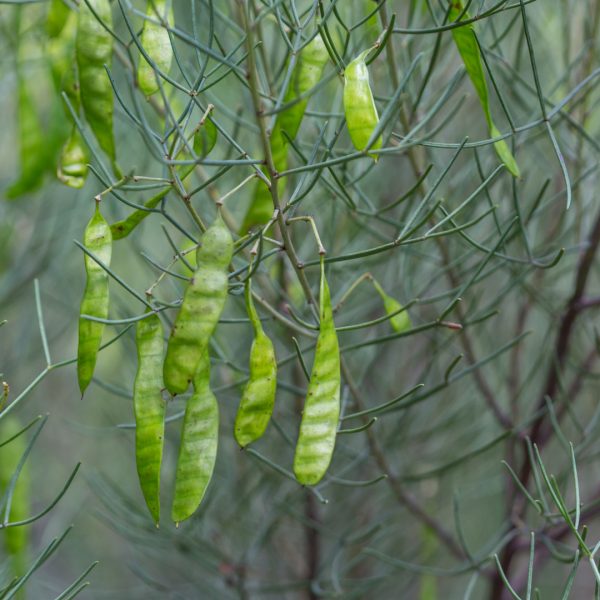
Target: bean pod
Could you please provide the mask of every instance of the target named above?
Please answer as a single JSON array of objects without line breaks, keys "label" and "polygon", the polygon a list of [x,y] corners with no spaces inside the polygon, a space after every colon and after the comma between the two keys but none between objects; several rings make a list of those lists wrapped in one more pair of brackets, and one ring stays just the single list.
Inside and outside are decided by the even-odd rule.
[{"label": "bean pod", "polygon": [[[489,132],[492,137],[497,137],[501,135],[493,121],[490,104],[489,95],[480,48],[476,38],[474,27],[472,23],[468,23],[463,26],[452,28],[452,36],[463,61],[468,75],[479,98],[488,126]],[[516,177],[520,177],[520,170],[505,140],[498,140],[494,145],[496,153],[512,175]],[[465,19],[469,19],[469,14],[465,12],[461,0],[453,0],[451,6],[448,18],[450,22],[456,21],[462,14]]]},{"label": "bean pod", "polygon": [[330,294],[324,271],[324,262],[322,258],[321,263],[320,305],[320,329],[317,341],[313,365],[307,392],[294,459],[294,472],[297,479],[302,485],[315,485],[323,478],[331,461],[336,439],[340,409],[340,389],[341,383],[339,346],[333,317]]},{"label": "bean pod", "polygon": [[210,363],[208,352],[201,357],[194,379],[194,394],[187,400],[177,464],[175,488],[172,510],[172,518],[176,524],[190,517],[200,504],[208,486],[214,470],[218,444],[219,413],[216,399],[210,388]]},{"label": "bean pod", "polygon": [[[92,378],[105,324],[80,317],[79,322],[79,337],[77,363],[78,380],[81,393],[83,395]],[[80,309],[80,313],[104,319],[108,318],[109,298],[109,285],[108,276],[104,269],[89,256],[85,254],[84,259],[87,278],[83,297]],[[110,228],[100,212],[98,203],[94,215],[86,227],[84,235],[84,246],[106,265],[110,264],[112,249],[112,239]]]},{"label": "bean pod", "polygon": [[[0,420],[0,452],[0,504],[10,485],[11,480],[19,463],[28,448],[23,434],[15,437],[23,428],[17,417],[9,416]],[[15,526],[1,530],[5,549],[11,561],[13,574],[19,577],[24,575],[27,569],[27,551],[29,543],[29,528],[25,526]],[[12,494],[10,513],[8,518],[9,522],[17,522],[27,519],[30,515],[30,475],[26,462],[20,472]],[[15,438],[5,444],[10,438]]]},{"label": "bean pod", "polygon": [[[375,104],[369,81],[369,74],[365,59],[372,49],[368,49],[363,52],[346,67],[344,74],[344,86],[343,101],[346,120],[350,137],[355,148],[361,151],[365,150],[379,121],[378,113]],[[380,135],[371,145],[370,149],[379,149],[382,145],[382,139]],[[377,155],[372,154],[373,159],[377,160]]]},{"label": "bean pod", "polygon": [[138,322],[136,328],[136,341],[138,364],[134,387],[133,399],[136,428],[136,462],[138,477],[147,506],[158,527],[160,517],[160,476],[163,450],[164,434],[165,406],[161,391],[163,387],[162,374],[163,349],[164,345],[162,324],[157,314],[152,315]]},{"label": "bean pod", "polygon": [[390,318],[390,322],[394,330],[399,333],[410,329],[412,325],[409,314],[406,310],[402,310],[402,305],[395,299],[387,294],[385,291],[377,281],[374,278],[372,281],[375,288],[383,302],[385,311],[387,315],[395,314]]},{"label": "bean pod", "polygon": [[234,426],[234,435],[237,442],[242,448],[255,441],[262,436],[270,420],[273,410],[275,400],[277,383],[277,364],[273,344],[264,331],[252,299],[251,284],[248,279],[245,290],[245,296],[247,311],[254,330],[254,339],[250,353],[250,373],[248,382],[243,391]]},{"label": "bean pod", "polygon": [[[301,51],[284,99],[284,104],[290,103],[297,98],[306,94],[318,84],[329,56],[321,36],[317,34]],[[278,114],[270,139],[270,143],[274,166],[277,172],[281,172],[287,169],[288,159],[287,160],[288,143],[282,132],[286,132],[290,139],[294,139],[298,133],[309,99],[308,95]],[[266,224],[272,216],[274,208],[270,188],[261,180],[257,180],[255,190],[240,231],[242,235],[254,227]],[[285,180],[278,178],[277,183],[280,197],[285,189]]]},{"label": "bean pod", "polygon": [[200,246],[197,252],[197,268],[185,291],[181,307],[170,335],[164,366],[164,383],[169,392],[174,395],[185,391],[192,380],[202,358],[207,354],[209,341],[225,305],[228,287],[228,274],[227,269],[232,257],[233,241],[229,231],[219,212],[214,222],[202,236]]},{"label": "bean pod", "polygon": [[[173,16],[172,5],[167,9],[167,0],[149,0],[140,43],[146,53],[160,71],[167,73],[170,68],[173,56],[173,52],[168,31],[165,27],[154,22],[160,15],[170,26],[173,22]],[[150,96],[160,89],[157,82],[158,75],[153,67],[144,57],[140,56],[137,73],[138,84],[144,95]]]},{"label": "bean pod", "polygon": [[304,97],[278,115],[278,122],[281,130],[286,132],[291,139],[295,139],[301,124],[309,99],[308,93],[319,83],[325,66],[329,59],[329,55],[321,37],[318,33],[301,51],[284,99],[284,104],[289,103],[300,97]]},{"label": "bean pod", "polygon": [[88,169],[87,163],[88,159],[87,153],[84,144],[76,127],[72,127],[71,133],[60,154],[57,172],[58,179],[68,186],[77,189],[81,189],[84,185],[86,180]]},{"label": "bean pod", "polygon": [[[112,60],[113,38],[103,25],[112,29],[112,15],[109,0],[88,0],[80,5],[77,27],[76,42],[76,56],[79,75],[81,100],[86,119],[101,148],[114,163],[116,156],[113,132],[113,90],[104,66],[111,67]],[[94,13],[96,14],[103,24],[99,22]]]}]

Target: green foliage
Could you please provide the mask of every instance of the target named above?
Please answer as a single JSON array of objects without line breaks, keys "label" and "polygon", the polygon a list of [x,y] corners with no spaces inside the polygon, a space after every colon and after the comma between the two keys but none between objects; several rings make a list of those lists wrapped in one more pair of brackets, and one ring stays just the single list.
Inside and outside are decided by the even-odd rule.
[{"label": "green foliage", "polygon": [[[416,598],[588,598],[599,583],[596,479],[600,414],[596,401],[599,214],[597,206],[599,0],[437,1],[140,2],[89,0],[76,4],[53,0],[10,7],[2,14],[6,127],[0,139],[2,195],[15,201],[0,204],[0,354],[5,385],[0,408],[0,428],[18,415],[17,435],[0,434],[3,506],[0,531],[13,529],[25,550],[16,567],[0,567],[0,597],[74,597],[83,589],[91,561],[106,562],[94,580],[97,596],[158,597],[255,598],[267,597]],[[15,502],[27,476],[33,503],[17,518]],[[62,469],[85,458],[87,472],[82,482]],[[39,570],[59,546],[60,569]],[[85,228],[96,202],[101,202],[102,219]],[[80,403],[75,362],[87,397]],[[103,239],[98,247],[88,234],[98,226]],[[160,518],[160,506],[170,505],[172,520]],[[17,448],[14,459],[2,462],[3,451]],[[78,533],[63,544],[72,521]]]}]

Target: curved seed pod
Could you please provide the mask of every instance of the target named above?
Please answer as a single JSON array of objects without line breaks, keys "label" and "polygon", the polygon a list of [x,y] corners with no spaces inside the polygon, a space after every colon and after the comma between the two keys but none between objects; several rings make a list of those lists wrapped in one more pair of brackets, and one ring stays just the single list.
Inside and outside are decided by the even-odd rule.
[{"label": "curved seed pod", "polygon": [[[472,23],[451,29],[454,41],[463,61],[468,75],[479,98],[488,126],[489,132],[492,137],[497,137],[501,135],[494,123],[492,117],[488,90],[481,53],[475,34],[475,29]],[[520,170],[505,140],[499,140],[493,144],[497,154],[509,171],[515,177],[520,177]],[[450,22],[456,21],[465,10],[461,0],[453,0],[448,17]],[[468,19],[470,14],[465,13],[463,18]]]},{"label": "curved seed pod", "polygon": [[[284,99],[284,103],[288,103],[305,94],[317,85],[321,78],[325,66],[329,59],[329,54],[319,33],[301,51]],[[309,100],[307,96],[286,110],[280,113],[277,119],[281,130],[286,132],[291,139],[295,138],[300,126]]]},{"label": "curved seed pod", "polygon": [[[110,226],[113,240],[118,240],[126,237],[152,212],[148,210],[136,209],[129,216],[122,220],[114,223]],[[144,206],[149,209],[155,208],[158,204],[168,193],[172,188],[169,186],[145,202]]]},{"label": "curved seed pod", "polygon": [[136,426],[136,462],[138,477],[147,506],[157,526],[160,518],[160,477],[163,449],[164,435],[165,403],[162,396],[162,367],[164,342],[162,325],[157,313],[137,322],[136,331],[136,343],[138,359],[138,366],[134,386],[133,400]]},{"label": "curved seed pod", "polygon": [[234,428],[235,439],[242,448],[255,441],[262,436],[270,420],[273,410],[275,400],[277,383],[277,364],[273,344],[264,331],[252,299],[250,279],[245,286],[245,295],[247,311],[253,327],[255,336],[250,353],[250,373],[249,380],[244,389],[236,417]]},{"label": "curved seed pod", "polygon": [[[170,25],[174,22],[172,6],[167,9],[167,0],[148,0],[146,19],[144,23],[140,42],[145,51],[160,71],[167,73],[170,68],[173,56],[173,52],[168,31],[164,26],[156,24],[154,21],[158,20],[158,14]],[[154,68],[146,61],[144,57],[140,56],[137,73],[138,84],[144,95],[151,96],[159,89]]]},{"label": "curved seed pod", "polygon": [[[109,301],[109,285],[108,276],[102,267],[86,254],[84,258],[87,277],[85,289],[79,313],[106,319],[108,315]],[[89,384],[93,375],[98,351],[100,346],[104,327],[103,323],[79,318],[79,336],[77,366],[78,379],[80,390],[82,395]],[[84,246],[88,249],[106,265],[110,264],[112,249],[112,238],[109,226],[101,214],[97,203],[94,215],[86,227],[84,235]]]},{"label": "curved seed pod", "polygon": [[[12,567],[15,576],[23,576],[27,570],[27,551],[29,543],[29,528],[24,526],[4,528],[1,534],[6,552],[11,557]],[[7,491],[12,478],[27,447],[24,435],[19,435],[7,444],[0,447],[0,500]],[[27,463],[25,463],[19,474],[16,484],[13,490],[9,519],[10,523],[24,520],[30,516],[30,476]],[[23,428],[19,420],[12,415],[0,420],[0,444],[18,434]]]},{"label": "curved seed pod", "polygon": [[[387,294],[376,280],[374,278],[372,281],[375,288],[383,301],[386,314],[390,315],[402,309],[402,305],[395,299]],[[412,324],[408,312],[405,310],[390,318],[390,322],[393,328],[396,332],[400,332],[408,330],[412,327]]]},{"label": "curved seed pod", "polygon": [[182,304],[170,335],[163,371],[165,386],[172,395],[184,392],[188,387],[196,372],[203,355],[208,351],[208,343],[225,305],[228,287],[228,276],[227,269],[233,255],[233,239],[219,212],[214,222],[202,236],[197,254],[198,267],[185,291]]},{"label": "curved seed pod", "polygon": [[294,460],[294,472],[298,481],[304,485],[315,485],[323,478],[331,461],[336,439],[340,408],[340,389],[341,383],[339,346],[333,318],[330,294],[324,271],[324,262],[322,258],[321,263],[320,305],[320,330],[315,351],[315,355],[300,427]]},{"label": "curved seed pod", "polygon": [[[348,130],[353,144],[358,151],[365,149],[379,121],[378,115],[369,82],[369,75],[365,60],[371,49],[363,52],[346,67],[344,74],[345,79],[343,101]],[[371,149],[379,149],[382,145],[382,139],[380,135],[371,146]],[[377,155],[371,155],[376,161]]]},{"label": "curved seed pod", "polygon": [[217,401],[210,388],[210,360],[206,349],[201,358],[194,380],[194,394],[187,400],[177,464],[175,488],[172,510],[172,518],[176,524],[190,517],[200,505],[213,473],[217,453],[218,441],[219,415]]},{"label": "curved seed pod", "polygon": [[207,117],[196,129],[194,135],[193,144],[194,152],[202,159],[209,155],[216,144],[218,136],[218,130],[212,121]]},{"label": "curved seed pod", "polygon": [[24,77],[19,73],[18,86],[18,123],[20,143],[20,165],[21,173],[18,179],[6,191],[6,197],[12,199],[41,187],[49,160],[46,143],[41,122]]},{"label": "curved seed pod", "polygon": [[78,189],[82,188],[85,183],[88,171],[88,156],[83,142],[77,129],[74,126],[70,135],[61,152],[58,165],[57,174],[58,179],[70,187]]},{"label": "curved seed pod", "polygon": [[91,7],[99,18],[108,28],[112,28],[112,15],[109,0],[88,0],[90,7],[86,1],[81,3],[79,10],[76,39],[76,56],[79,75],[81,100],[86,119],[96,138],[101,148],[114,163],[116,157],[113,132],[113,91],[104,66],[111,67],[112,58],[113,40],[111,35],[98,20],[90,8]]}]

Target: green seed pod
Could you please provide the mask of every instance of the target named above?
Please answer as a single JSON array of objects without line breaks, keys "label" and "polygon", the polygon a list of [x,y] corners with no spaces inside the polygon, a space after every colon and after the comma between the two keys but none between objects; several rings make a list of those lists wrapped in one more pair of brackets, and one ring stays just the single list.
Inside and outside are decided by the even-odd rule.
[{"label": "green seed pod", "polygon": [[[110,228],[111,230],[113,240],[117,240],[122,239],[128,236],[151,212],[147,210],[137,209],[129,215],[129,216],[122,220],[113,223]],[[169,186],[145,202],[144,206],[149,209],[155,208],[159,203],[168,193],[172,188]]]},{"label": "green seed pod", "polygon": [[[86,2],[82,2],[79,9],[76,39],[76,56],[79,75],[81,100],[86,119],[96,138],[101,148],[114,163],[116,156],[113,132],[113,91],[104,66],[111,67],[112,61],[113,38],[98,20]],[[112,15],[109,0],[89,0],[89,4],[99,18],[108,28],[112,28]]]},{"label": "green seed pod", "polygon": [[61,152],[57,172],[58,179],[70,187],[79,189],[84,186],[88,171],[88,158],[84,143],[81,138],[77,129],[74,126],[70,135]]},{"label": "green seed pod", "polygon": [[245,289],[245,296],[247,311],[254,330],[255,337],[250,352],[250,374],[248,382],[244,389],[234,425],[234,433],[236,441],[242,448],[255,441],[262,436],[270,420],[273,410],[275,400],[277,383],[277,364],[273,344],[264,331],[252,299],[251,284],[248,279]]},{"label": "green seed pod", "polygon": [[[78,381],[82,396],[92,378],[105,324],[79,317],[79,338],[77,364]],[[108,276],[102,267],[86,254],[84,258],[86,272],[87,276],[86,285],[79,313],[105,319],[108,317],[109,301],[109,285]],[[94,215],[86,227],[84,235],[84,246],[106,265],[110,265],[112,250],[112,238],[109,226],[101,214],[97,203]]]},{"label": "green seed pod", "polygon": [[341,383],[339,346],[333,317],[330,294],[324,271],[324,262],[322,258],[321,263],[320,305],[320,330],[315,351],[314,360],[301,422],[294,460],[294,472],[298,481],[304,485],[316,485],[325,475],[332,458],[337,432],[340,409],[340,391]]},{"label": "green seed pod", "polygon": [[67,4],[61,0],[50,0],[48,10],[46,21],[46,31],[49,38],[56,38],[61,34],[72,12]]},{"label": "green seed pod", "polygon": [[[319,83],[325,66],[329,59],[329,55],[321,37],[318,33],[301,51],[284,99],[284,105],[307,93]],[[299,129],[309,100],[308,95],[286,110],[280,113],[277,119],[280,129],[286,132],[291,139],[295,139]]]},{"label": "green seed pod", "polygon": [[[168,31],[164,26],[155,23],[159,15],[170,27],[174,21],[172,6],[167,9],[167,0],[149,0],[146,13],[147,19],[144,23],[140,42],[145,51],[160,71],[168,73],[173,57],[173,52]],[[138,84],[144,95],[151,96],[159,89],[154,68],[146,61],[144,57],[140,55],[137,73]]]},{"label": "green seed pod", "polygon": [[[363,52],[346,67],[344,74],[345,81],[344,86],[343,102],[347,125],[350,137],[356,149],[361,151],[366,149],[368,143],[379,121],[377,110],[374,101],[369,81],[369,75],[365,60],[371,49]],[[382,139],[380,135],[371,146],[371,149],[379,149],[382,145]],[[371,155],[376,161],[378,155]]]},{"label": "green seed pod", "polygon": [[134,386],[133,400],[136,426],[136,465],[141,488],[148,508],[157,526],[160,519],[160,477],[164,437],[165,403],[162,396],[162,367],[164,342],[162,325],[159,316],[154,314],[136,323],[136,343],[138,359],[138,366]]},{"label": "green seed pod", "polygon": [[[402,306],[398,301],[387,294],[376,280],[374,278],[372,281],[375,288],[379,294],[384,304],[385,313],[389,315],[396,313],[403,308]],[[390,322],[394,330],[399,333],[410,329],[412,325],[408,312],[405,310],[390,318]]]},{"label": "green seed pod", "polygon": [[218,443],[219,415],[217,401],[210,388],[210,361],[207,351],[201,358],[194,380],[194,394],[187,400],[177,464],[175,488],[172,510],[172,519],[176,524],[190,517],[201,503],[213,473],[216,458]]},{"label": "green seed pod", "polygon": [[[491,137],[499,137],[500,133],[494,123],[491,114],[489,95],[480,48],[477,41],[473,24],[469,23],[451,30],[454,41],[463,61],[468,75],[479,98]],[[515,177],[520,177],[520,170],[504,139],[493,143],[497,154],[509,171]],[[450,22],[456,21],[465,9],[460,0],[453,0],[448,17]],[[462,18],[470,18],[467,12]]]},{"label": "green seed pod", "polygon": [[20,139],[20,165],[21,173],[18,179],[6,191],[6,197],[10,199],[18,197],[26,193],[33,191],[41,186],[49,161],[47,143],[39,116],[29,91],[28,85],[24,77],[20,73],[18,83],[18,124]]},{"label": "green seed pod", "polygon": [[[274,211],[273,200],[270,189],[263,180],[257,179],[252,200],[249,206],[240,229],[240,235],[243,235],[253,228],[266,224],[272,216]],[[284,171],[287,167],[287,147],[278,125],[276,125],[271,134],[270,142],[273,161],[275,168],[277,172]],[[280,198],[285,190],[285,179],[276,179],[277,187]]]},{"label": "green seed pod", "polygon": [[[318,35],[301,51],[284,99],[284,103],[292,102],[297,97],[307,93],[318,83],[329,57],[322,38]],[[287,141],[282,132],[283,130],[292,140],[297,136],[309,99],[308,95],[289,108],[279,113],[270,137],[270,143],[274,166],[277,172],[286,171],[288,163],[287,154],[288,146]],[[257,180],[252,199],[240,229],[240,234],[243,235],[253,228],[266,224],[272,216],[274,210],[272,196],[270,190],[263,181]],[[278,193],[281,198],[285,190],[285,179],[277,179]]]},{"label": "green seed pod", "polygon": [[[29,543],[29,529],[26,525],[0,530],[6,552],[10,558],[14,576],[23,576],[27,570],[27,554]],[[26,440],[24,435],[20,435],[8,443],[0,447],[0,499],[6,492],[16,469],[27,448]],[[9,522],[17,522],[27,519],[30,515],[30,476],[27,462],[21,470],[13,492],[9,518]],[[19,433],[24,428],[15,416],[9,416],[0,420],[0,443],[5,442]]]},{"label": "green seed pod", "polygon": [[209,341],[225,305],[228,287],[228,275],[227,270],[233,254],[233,239],[219,212],[216,219],[203,235],[197,253],[197,261],[198,267],[185,291],[182,304],[170,335],[163,371],[165,385],[171,394],[183,393],[188,387],[193,378],[203,355],[207,353]]},{"label": "green seed pod", "polygon": [[218,130],[212,121],[207,117],[196,129],[195,133],[194,133],[193,146],[194,151],[199,158],[203,159],[208,156],[216,144],[218,136]]}]

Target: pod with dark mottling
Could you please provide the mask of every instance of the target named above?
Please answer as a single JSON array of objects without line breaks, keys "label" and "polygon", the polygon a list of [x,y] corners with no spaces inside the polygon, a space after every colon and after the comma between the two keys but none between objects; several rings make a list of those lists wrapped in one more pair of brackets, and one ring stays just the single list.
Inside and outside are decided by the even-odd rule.
[{"label": "pod with dark mottling", "polygon": [[247,311],[254,330],[254,339],[250,353],[250,372],[249,379],[243,391],[234,426],[234,435],[237,442],[242,448],[255,441],[261,437],[266,429],[272,414],[275,400],[277,383],[277,367],[275,353],[272,341],[265,333],[253,302],[252,297],[250,280],[246,282],[245,295]]},{"label": "pod with dark mottling", "polygon": [[[378,114],[369,82],[369,74],[365,59],[372,49],[371,48],[364,51],[347,66],[344,72],[344,85],[343,102],[348,131],[353,144],[357,150],[365,150],[372,135],[379,122]],[[371,149],[379,149],[382,145],[382,139],[380,135],[371,146]],[[376,161],[378,155],[371,155]]]},{"label": "pod with dark mottling", "polygon": [[340,409],[340,389],[341,383],[339,346],[333,317],[330,294],[324,271],[324,260],[321,260],[320,307],[320,329],[315,350],[315,354],[294,457],[294,472],[297,479],[302,485],[315,485],[324,477],[332,458],[337,432]]},{"label": "pod with dark mottling", "polygon": [[217,453],[218,441],[219,415],[217,401],[210,388],[210,360],[207,352],[201,358],[194,380],[194,394],[187,400],[177,464],[174,498],[172,508],[172,518],[176,524],[190,517],[201,503],[213,473]]},{"label": "pod with dark mottling", "polygon": [[170,336],[163,370],[165,386],[172,395],[182,393],[187,389],[195,374],[202,358],[208,351],[208,343],[225,305],[228,288],[228,268],[233,252],[233,239],[219,212],[216,219],[203,235],[197,253],[197,268],[185,291],[181,307],[176,319]]},{"label": "pod with dark mottling", "polygon": [[[173,52],[168,31],[164,26],[156,23],[159,16],[170,26],[174,23],[172,5],[167,6],[167,0],[150,0],[147,5],[146,19],[144,23],[140,43],[146,53],[161,72],[168,73],[173,57]],[[144,57],[140,55],[137,73],[138,84],[144,95],[150,96],[158,90],[157,75],[154,69]]]},{"label": "pod with dark mottling", "polygon": [[[80,309],[80,313],[104,319],[108,318],[109,300],[109,284],[107,272],[86,253],[84,259],[87,278],[83,297]],[[79,322],[79,337],[77,361],[77,371],[80,390],[83,395],[92,378],[105,324],[80,317]],[[94,215],[87,225],[84,234],[84,246],[106,265],[110,265],[112,250],[112,238],[110,228],[100,212],[99,204],[97,203]]]},{"label": "pod with dark mottling", "polygon": [[136,328],[136,341],[138,364],[134,387],[133,399],[136,428],[136,466],[141,488],[148,508],[157,526],[160,519],[160,478],[164,439],[165,404],[161,391],[163,387],[162,376],[162,367],[164,343],[162,322],[156,313],[138,322]]}]

